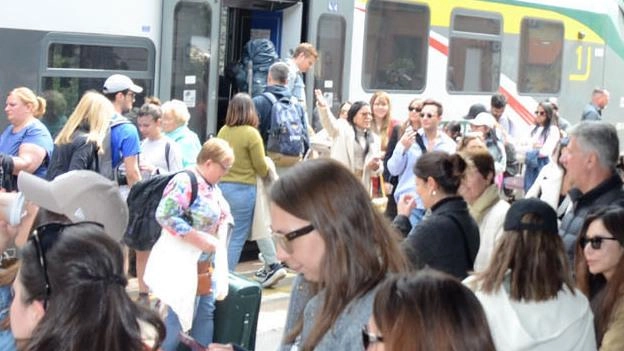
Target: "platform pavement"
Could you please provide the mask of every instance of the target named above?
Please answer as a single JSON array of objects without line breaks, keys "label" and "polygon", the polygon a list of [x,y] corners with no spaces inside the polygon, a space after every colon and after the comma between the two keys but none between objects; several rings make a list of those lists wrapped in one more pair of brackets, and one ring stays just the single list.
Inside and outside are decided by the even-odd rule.
[{"label": "platform pavement", "polygon": [[[289,271],[288,275],[276,285],[271,288],[267,288],[263,289],[262,296],[261,309],[258,322],[256,337],[256,346],[255,350],[276,350],[282,337],[283,327],[285,323],[292,282],[295,276],[293,272]],[[239,263],[235,271],[253,280],[254,272],[262,266],[262,262],[258,260]],[[138,295],[138,287],[136,278],[131,278],[129,282],[127,290],[130,296],[135,300]]]}]

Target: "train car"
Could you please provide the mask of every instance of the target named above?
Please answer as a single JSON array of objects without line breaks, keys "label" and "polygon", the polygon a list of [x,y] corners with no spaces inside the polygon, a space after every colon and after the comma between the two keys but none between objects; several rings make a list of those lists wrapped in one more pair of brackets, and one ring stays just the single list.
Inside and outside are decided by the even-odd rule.
[{"label": "train car", "polygon": [[481,103],[489,107],[491,94],[499,92],[508,98],[507,115],[527,129],[534,121],[533,112],[537,103],[547,98],[556,97],[560,106],[560,115],[573,123],[579,122],[584,105],[589,102],[592,90],[597,87],[605,88],[611,92],[611,100],[602,118],[613,123],[621,130],[624,126],[621,119],[624,111],[624,88],[618,73],[624,69],[624,46],[622,34],[624,30],[623,2],[614,0],[588,1],[566,0],[483,0],[410,1],[370,0],[356,2],[354,13],[354,28],[364,28],[364,35],[352,37],[350,97],[363,96],[379,89],[391,92],[397,116],[407,116],[408,101],[417,96],[434,98],[444,103],[446,119],[457,119],[467,114],[470,104]]},{"label": "train car", "polygon": [[[240,59],[244,44],[252,38],[270,38],[284,59],[299,42],[307,41],[317,46],[320,56],[312,71],[306,74],[307,101],[312,101],[314,88],[322,89],[335,108],[344,100],[367,100],[374,91],[386,89],[392,96],[393,116],[405,119],[407,102],[416,96],[436,98],[445,104],[445,119],[460,119],[472,104],[478,102],[488,105],[490,96],[497,91],[505,94],[509,102],[507,112],[514,121],[527,128],[534,121],[533,112],[538,101],[551,97],[558,97],[562,116],[574,123],[578,121],[594,87],[603,87],[611,91],[611,102],[602,117],[623,130],[619,117],[624,111],[624,89],[618,78],[624,67],[624,17],[622,0],[603,0],[592,2],[573,0],[267,0],[111,0],[97,3],[74,0],[51,2],[23,0],[0,11],[0,95],[5,96],[12,87],[25,85],[48,97],[48,118],[70,113],[81,94],[88,89],[100,90],[106,77],[114,73],[126,74],[145,87],[145,95],[155,95],[164,100],[175,98],[185,101],[192,115],[190,126],[203,139],[222,125],[228,100],[236,92],[227,74],[227,66]],[[313,104],[308,104],[308,114],[312,113]],[[8,122],[0,119],[0,129]]]},{"label": "train car", "polygon": [[[145,95],[155,95],[164,100],[175,98],[185,101],[192,115],[189,125],[204,140],[208,134],[216,132],[223,122],[229,98],[235,93],[226,73],[228,65],[240,59],[244,44],[252,38],[270,38],[284,59],[299,42],[307,40],[315,44],[323,56],[317,63],[318,80],[332,85],[337,102],[347,96],[349,51],[345,39],[351,36],[354,1],[245,0],[145,0],[94,2],[67,0],[56,2],[24,0],[0,11],[0,96],[6,96],[13,87],[27,86],[49,99],[48,118],[69,114],[83,92],[90,89],[101,90],[104,81],[110,74],[121,73],[129,76],[145,89]],[[310,90],[315,83],[311,73],[307,78]],[[7,125],[7,120],[0,120],[0,128]],[[135,103],[140,107],[143,95]]]}]

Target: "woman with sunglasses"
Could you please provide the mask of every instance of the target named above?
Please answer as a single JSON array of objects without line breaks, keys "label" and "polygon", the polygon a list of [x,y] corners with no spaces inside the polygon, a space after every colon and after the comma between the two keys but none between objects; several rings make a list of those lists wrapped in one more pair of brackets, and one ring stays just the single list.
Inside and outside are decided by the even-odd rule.
[{"label": "woman with sunglasses", "polygon": [[480,303],[471,291],[451,276],[434,270],[427,269],[414,273],[393,275],[380,286],[376,294],[373,307],[373,314],[361,332],[365,349],[369,351],[399,350],[420,351],[438,350],[495,351],[494,345],[486,317]]},{"label": "woman with sunglasses", "polygon": [[[421,126],[421,120],[420,115],[423,100],[419,98],[414,98],[408,105],[408,117],[403,123],[395,125],[392,129],[384,159],[384,179],[387,183],[392,185],[392,189],[385,189],[389,199],[385,215],[389,218],[393,218],[397,215],[396,208],[396,202],[403,193],[413,191],[413,174],[411,171],[406,173],[408,176],[406,180],[405,174],[401,173],[396,174],[396,171],[391,172],[390,169],[396,169],[396,157],[390,167],[389,162],[393,155],[397,145],[401,143],[405,149],[409,149],[413,145],[424,145],[421,138],[417,133]],[[416,144],[416,138],[420,138],[420,143]],[[401,185],[399,191],[399,184]]]},{"label": "woman with sunglasses", "polygon": [[[230,208],[217,183],[229,171],[234,161],[234,151],[225,140],[214,137],[204,143],[196,159],[196,166],[191,169],[196,182],[196,199],[191,203],[193,187],[192,180],[187,172],[177,173],[169,182],[164,191],[155,215],[163,230],[148,259],[144,276],[144,280],[158,298],[168,307],[165,320],[166,336],[162,346],[163,351],[175,351],[180,341],[180,332],[190,331],[190,336],[202,345],[207,346],[213,339],[215,300],[224,298],[227,293],[227,259],[226,244],[229,228],[232,223]],[[207,272],[212,272],[210,279],[206,279]],[[198,274],[206,278],[199,279]]]},{"label": "woman with sunglasses", "polygon": [[532,185],[541,169],[549,162],[549,158],[553,153],[560,139],[560,132],[556,115],[551,103],[547,101],[542,101],[537,106],[535,113],[535,125],[530,134],[530,142],[529,149],[526,154],[525,162],[524,191],[526,192]]},{"label": "woman with sunglasses", "polygon": [[51,183],[21,171],[18,179],[18,184],[26,199],[39,206],[29,206],[27,214],[17,228],[2,225],[2,234],[9,235],[25,231],[30,235],[21,251],[21,264],[13,287],[15,295],[10,309],[11,329],[20,349],[33,351],[54,350],[64,351],[96,349],[106,351],[132,350],[136,351],[157,350],[164,335],[164,325],[155,313],[134,303],[127,294],[122,251],[119,241],[128,216],[127,209],[116,185],[107,179],[91,171],[72,171],[59,176]]},{"label": "woman with sunglasses", "polygon": [[431,214],[414,227],[411,226],[407,216],[416,205],[415,198],[408,194],[404,195],[399,201],[398,206],[399,215],[394,219],[394,225],[407,236],[402,245],[413,267],[419,269],[426,266],[443,271],[461,279],[466,277],[468,272],[472,270],[479,247],[479,229],[477,224],[470,214],[466,201],[458,194],[458,190],[464,176],[467,164],[459,154],[450,155],[440,151],[426,152],[419,158],[413,170],[415,175],[416,191],[423,203],[424,207],[431,210]]},{"label": "woman with sunglasses", "polygon": [[466,279],[464,283],[474,291],[485,311],[497,350],[527,350],[542,351],[560,350],[579,351],[596,350],[592,312],[586,297],[574,286],[562,240],[558,234],[556,212],[546,203],[537,199],[521,199],[513,203],[506,214],[503,225],[504,233],[498,244],[486,269]]},{"label": "woman with sunglasses", "polygon": [[576,280],[580,289],[591,301],[591,306],[594,313],[594,319],[596,334],[596,342],[600,351],[624,350],[624,208],[613,206],[596,209],[587,216],[577,241],[576,256]]},{"label": "woman with sunglasses", "polygon": [[371,130],[372,116],[370,104],[363,101],[357,101],[352,104],[348,112],[346,120],[334,118],[320,89],[316,89],[315,94],[321,122],[323,126],[333,141],[332,143],[330,157],[340,162],[353,172],[371,192],[371,177],[378,176],[383,172],[380,137]]}]

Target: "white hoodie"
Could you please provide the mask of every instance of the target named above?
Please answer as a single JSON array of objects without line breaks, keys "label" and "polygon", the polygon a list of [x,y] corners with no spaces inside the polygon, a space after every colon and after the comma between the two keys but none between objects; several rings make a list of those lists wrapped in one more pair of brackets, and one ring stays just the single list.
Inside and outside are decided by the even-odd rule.
[{"label": "white hoodie", "polygon": [[[596,351],[593,317],[590,306],[585,296],[577,289],[574,295],[566,286],[555,299],[541,302],[528,302],[511,300],[506,289],[502,288],[494,294],[486,294],[479,290],[475,290],[475,294],[480,301],[485,311],[493,338],[498,351],[517,351],[521,350],[542,351]],[[469,277],[463,283],[474,289],[474,277]]]}]

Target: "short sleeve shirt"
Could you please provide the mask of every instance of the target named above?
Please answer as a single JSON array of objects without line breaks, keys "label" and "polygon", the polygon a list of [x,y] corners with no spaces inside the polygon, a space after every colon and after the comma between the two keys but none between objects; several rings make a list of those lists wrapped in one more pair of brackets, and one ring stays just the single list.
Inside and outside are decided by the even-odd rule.
[{"label": "short sleeve shirt", "polygon": [[46,153],[46,158],[34,173],[36,175],[43,178],[47,172],[48,162],[52,153],[54,145],[51,135],[48,130],[42,122],[38,120],[35,120],[14,134],[12,125],[9,125],[0,136],[0,152],[14,156],[18,156],[20,146],[23,144],[33,144],[43,148]]},{"label": "short sleeve shirt", "polygon": [[140,141],[137,129],[132,123],[123,123],[113,126],[111,129],[112,167],[117,167],[122,162],[124,158],[137,155],[140,153]]}]

